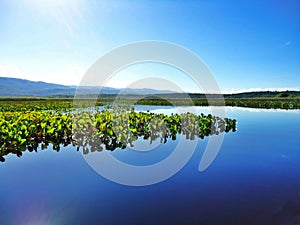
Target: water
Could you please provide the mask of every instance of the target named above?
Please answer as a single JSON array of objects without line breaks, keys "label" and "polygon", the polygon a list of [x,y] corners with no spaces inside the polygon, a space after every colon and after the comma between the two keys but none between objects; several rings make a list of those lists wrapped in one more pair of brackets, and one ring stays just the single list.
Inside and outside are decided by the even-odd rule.
[{"label": "water", "polygon": [[[298,130],[300,126],[300,111],[268,110],[262,110],[227,108],[227,117],[238,119],[238,131],[234,133],[227,133],[217,158],[208,169],[202,172],[198,171],[199,163],[207,143],[207,138],[198,142],[197,148],[190,161],[175,175],[164,182],[153,185],[141,187],[130,187],[117,184],[103,178],[90,168],[81,155],[72,146],[64,147],[59,153],[50,149],[31,153],[27,152],[20,159],[13,155],[6,156],[6,162],[0,164],[0,224],[8,225],[23,224],[27,225],[96,224],[189,224],[212,225],[226,224],[235,225],[239,224],[252,225],[300,224],[300,135]],[[159,145],[147,153],[131,149],[117,150],[111,153],[117,158],[136,165],[144,165],[154,163],[163,159],[172,153],[172,149],[176,146],[176,141],[169,141],[165,144]],[[138,106],[139,111],[149,109],[158,112],[171,113],[173,109],[169,107],[152,107]],[[197,111],[208,113],[208,108],[197,107]],[[146,141],[145,146],[149,147]]]}]

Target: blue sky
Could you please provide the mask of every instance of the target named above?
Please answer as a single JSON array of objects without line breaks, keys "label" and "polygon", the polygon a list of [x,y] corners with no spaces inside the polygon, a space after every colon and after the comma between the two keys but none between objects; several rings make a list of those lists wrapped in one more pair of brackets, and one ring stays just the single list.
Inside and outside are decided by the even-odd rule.
[{"label": "blue sky", "polygon": [[[300,17],[298,13],[300,9],[300,2],[296,0],[248,1],[219,1],[215,0],[191,1],[128,1],[38,0],[0,0],[0,76],[13,77],[65,84],[77,85],[88,68],[100,57],[112,49],[124,44],[145,40],[161,40],[175,43],[189,49],[198,55],[211,69],[221,89],[225,92],[245,90],[290,89],[300,89]],[[181,88],[187,91],[198,91],[197,87],[190,81],[186,79],[186,75],[167,66],[150,64],[134,66],[122,71],[108,82],[108,86],[121,87],[130,86],[132,82],[150,76],[159,76],[176,81]],[[163,90],[167,87],[157,87]]]}]

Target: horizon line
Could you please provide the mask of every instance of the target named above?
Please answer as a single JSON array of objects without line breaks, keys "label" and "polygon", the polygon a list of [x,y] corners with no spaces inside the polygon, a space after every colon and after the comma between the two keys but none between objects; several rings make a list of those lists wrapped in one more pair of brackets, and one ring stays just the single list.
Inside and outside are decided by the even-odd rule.
[{"label": "horizon line", "polygon": [[[191,91],[189,92],[179,92],[175,90],[161,89],[157,89],[148,87],[132,88],[122,87],[102,86],[96,86],[88,85],[84,86],[74,85],[69,85],[57,83],[53,83],[40,80],[36,81],[34,80],[30,80],[25,78],[11,77],[0,76],[0,78],[5,78],[12,79],[21,80],[39,83],[39,82],[49,84],[59,85],[67,87],[89,87],[94,88],[101,87],[117,89],[133,89],[131,90],[140,89],[149,89],[157,91],[164,91],[176,93],[180,93],[199,94],[217,94],[215,93],[207,93]],[[222,94],[237,94],[253,92],[277,92],[296,91],[300,91],[300,87],[292,87],[268,88],[262,88],[254,87],[252,88],[243,88],[239,89],[231,88],[227,88],[223,90],[221,90]]]}]

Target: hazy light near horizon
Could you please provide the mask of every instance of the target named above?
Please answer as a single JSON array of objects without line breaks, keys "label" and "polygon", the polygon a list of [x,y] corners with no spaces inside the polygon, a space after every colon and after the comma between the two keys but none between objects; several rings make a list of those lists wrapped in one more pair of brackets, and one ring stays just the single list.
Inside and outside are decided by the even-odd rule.
[{"label": "hazy light near horizon", "polygon": [[0,77],[7,77],[16,78],[25,79],[24,73],[16,66],[11,64],[0,64]]},{"label": "hazy light near horizon", "polygon": [[[202,93],[201,89],[184,73],[174,68],[161,64],[156,65],[156,70],[150,69],[150,64],[136,64],[136,65],[128,67],[114,74],[105,84],[105,86],[115,88],[149,88],[159,90],[181,91],[181,89],[186,92],[193,93]],[[67,85],[78,85],[86,72],[86,68],[84,69],[78,66],[67,67],[62,70],[57,69],[52,71],[44,71],[42,76],[30,76],[23,71],[17,66],[9,64],[0,64],[0,77],[6,77],[24,79],[35,81],[39,81]],[[284,91],[288,90],[293,91],[300,91],[300,87],[298,85],[293,87],[276,87],[278,88],[271,87],[263,88],[259,87],[249,88],[238,88],[222,89],[222,93],[225,94],[248,92],[271,91]],[[161,82],[163,79],[168,80],[173,84],[171,85],[167,82]],[[168,73],[165,69],[168,68]],[[182,87],[183,82],[184,86]]]},{"label": "hazy light near horizon", "polygon": [[242,93],[245,92],[255,92],[272,91],[300,91],[300,87],[284,87],[276,88],[270,87],[268,88],[251,88],[235,89],[228,89],[222,90],[222,93],[225,94]]},{"label": "hazy light near horizon", "polygon": [[104,85],[109,87],[120,88],[147,88],[159,90],[168,90],[180,92],[194,92],[198,93],[202,91],[201,87],[198,87],[196,83],[191,79],[189,75],[180,70],[176,68],[162,63],[149,62],[145,62],[132,65],[125,68],[112,75],[108,81]]},{"label": "hazy light near horizon", "polygon": [[79,85],[80,81],[84,75],[86,68],[82,68],[81,66],[77,66],[75,65],[62,68],[52,67],[48,67],[47,70],[42,70],[32,67],[28,70],[21,69],[21,67],[15,65],[9,64],[0,64],[0,77],[16,78],[34,81],[41,81],[49,83],[53,83],[65,85]]}]

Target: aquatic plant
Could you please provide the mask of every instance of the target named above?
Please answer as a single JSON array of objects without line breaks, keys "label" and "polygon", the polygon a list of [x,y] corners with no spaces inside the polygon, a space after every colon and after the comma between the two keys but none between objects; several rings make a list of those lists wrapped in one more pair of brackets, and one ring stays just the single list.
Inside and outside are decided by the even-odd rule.
[{"label": "aquatic plant", "polygon": [[[61,99],[53,99],[49,98],[43,99],[33,99],[29,98],[21,99],[0,99],[0,111],[30,111],[34,110],[39,111],[47,110],[58,111],[56,110],[65,111],[73,110],[73,98]],[[222,99],[216,98],[211,99],[209,103],[205,97],[193,97],[189,98],[181,97],[174,97],[167,95],[165,99],[163,98],[153,96],[151,97],[143,98],[143,96],[124,96],[118,97],[118,101],[128,105],[138,104],[141,105],[152,105],[169,106],[173,105],[180,106],[188,106],[192,105],[199,106],[223,106],[224,102]],[[225,106],[245,107],[254,108],[264,108],[271,109],[269,108],[288,109],[300,109],[300,97],[274,97],[252,98],[233,98],[225,97]],[[107,97],[100,97],[96,102],[92,102],[97,106],[102,106],[110,103],[116,101],[116,96],[110,95]],[[76,101],[77,107],[82,107],[89,106],[92,99],[81,99]],[[171,102],[167,100],[169,98]]]},{"label": "aquatic plant", "polygon": [[81,147],[85,154],[91,151],[114,150],[117,148],[123,149],[130,145],[132,146],[139,137],[153,141],[159,138],[164,143],[170,138],[175,141],[177,134],[183,134],[188,139],[192,140],[196,137],[203,138],[206,136],[218,134],[222,132],[236,131],[236,120],[232,119],[224,119],[210,115],[196,115],[191,113],[166,115],[147,112],[138,112],[126,109],[107,108],[101,111],[97,111],[93,112],[88,110],[79,112],[64,109],[71,109],[65,103],[52,107],[47,105],[43,107],[34,104],[31,106],[26,105],[20,108],[15,108],[15,110],[7,111],[8,107],[0,110],[0,161],[5,161],[4,156],[11,153],[21,157],[23,151],[37,151],[39,147],[44,150],[51,143],[53,150],[59,151],[61,146],[71,145],[76,146],[78,151]]}]

